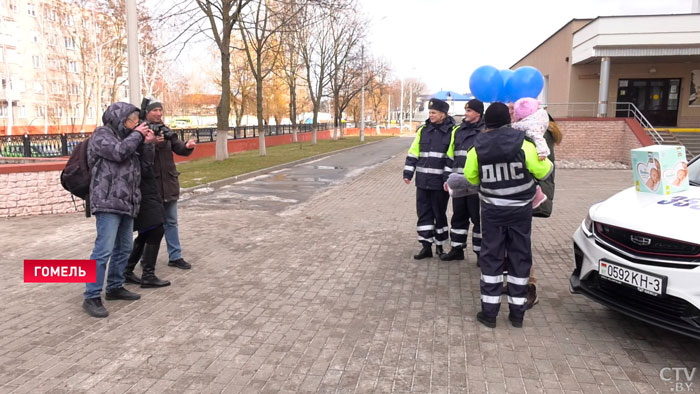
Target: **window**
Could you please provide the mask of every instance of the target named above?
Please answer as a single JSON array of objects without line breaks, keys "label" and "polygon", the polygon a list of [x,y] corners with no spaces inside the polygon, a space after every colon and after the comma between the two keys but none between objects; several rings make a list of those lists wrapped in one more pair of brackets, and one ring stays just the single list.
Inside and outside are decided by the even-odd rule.
[{"label": "window", "polygon": [[33,86],[34,88],[34,92],[38,94],[43,92],[43,85],[39,82],[34,82]]},{"label": "window", "polygon": [[76,49],[76,46],[75,41],[73,37],[64,37],[64,40],[66,49],[70,49],[72,50]]},{"label": "window", "polygon": [[89,107],[88,108],[88,117],[92,118],[93,117],[95,116],[94,112],[94,108],[91,106]]},{"label": "window", "polygon": [[30,3],[27,6],[27,12],[29,16],[35,17],[36,15],[36,10],[34,4]]},{"label": "window", "polygon": [[57,14],[55,10],[53,9],[46,9],[45,14],[45,18],[50,21],[54,21],[54,22],[58,20]]},{"label": "window", "polygon": [[49,32],[46,32],[46,41],[47,45],[51,46],[55,46],[57,41],[56,35]]},{"label": "window", "polygon": [[55,70],[59,69],[59,63],[57,59],[53,58],[49,58],[47,62],[48,64],[48,68]]},{"label": "window", "polygon": [[36,108],[36,112],[37,116],[38,116],[42,117],[46,115],[45,107],[42,105],[38,105],[34,108]]},{"label": "window", "polygon": [[26,118],[27,116],[27,110],[26,105],[23,104],[18,106],[18,116],[21,118]]},{"label": "window", "polygon": [[69,85],[69,94],[74,95],[78,95],[79,93],[79,88],[77,84],[73,83]]},{"label": "window", "polygon": [[82,115],[82,111],[81,106],[80,104],[73,106],[71,113],[72,111],[72,118],[80,118]]},{"label": "window", "polygon": [[38,43],[39,41],[39,33],[35,31],[33,32],[32,33],[32,42],[34,43]]},{"label": "window", "polygon": [[109,71],[109,75],[112,79],[113,78],[115,77],[115,69],[114,67],[110,67]]},{"label": "window", "polygon": [[77,73],[78,71],[78,65],[76,61],[68,61],[68,71],[70,72]]},{"label": "window", "polygon": [[6,102],[0,102],[0,118],[4,118],[8,117],[8,103]]},{"label": "window", "polygon": [[40,57],[37,55],[33,55],[32,57],[32,61],[34,68],[40,68]]},{"label": "window", "polygon": [[8,7],[11,11],[15,11],[15,13],[18,9],[17,4],[17,0],[8,0]]}]

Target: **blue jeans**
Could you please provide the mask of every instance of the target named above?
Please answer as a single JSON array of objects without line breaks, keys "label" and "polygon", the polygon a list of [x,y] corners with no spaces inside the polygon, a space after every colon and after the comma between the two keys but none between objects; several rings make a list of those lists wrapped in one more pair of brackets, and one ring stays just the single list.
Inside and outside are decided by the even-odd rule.
[{"label": "blue jeans", "polygon": [[165,214],[165,221],[164,226],[165,238],[169,257],[169,261],[173,261],[182,258],[181,252],[181,248],[178,231],[177,208],[177,201],[164,202]]},{"label": "blue jeans", "polygon": [[107,291],[120,288],[124,283],[124,271],[127,264],[128,257],[133,247],[133,220],[132,216],[110,213],[94,213],[96,224],[97,235],[90,259],[95,259],[97,264],[96,275],[96,283],[86,283],[86,289],[84,295],[85,299],[100,297],[104,282],[107,263],[110,262],[107,280]]}]

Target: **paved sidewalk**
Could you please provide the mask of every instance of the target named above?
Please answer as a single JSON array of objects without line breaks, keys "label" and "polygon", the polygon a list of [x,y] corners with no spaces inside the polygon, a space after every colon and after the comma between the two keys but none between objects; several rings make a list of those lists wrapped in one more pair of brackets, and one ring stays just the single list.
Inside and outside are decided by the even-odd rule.
[{"label": "paved sidewalk", "polygon": [[94,221],[79,214],[0,220],[0,288],[0,393],[80,392],[227,393],[638,393],[671,392],[672,384],[659,378],[662,367],[700,367],[700,343],[628,318],[568,292],[568,277],[572,268],[571,236],[591,204],[632,183],[630,170],[560,170],[557,174],[557,196],[553,218],[535,220],[533,241],[541,302],[525,315],[525,329],[513,329],[502,312],[496,329],[489,329],[474,321],[479,307],[479,272],[473,260],[455,263],[411,259],[418,248],[415,231],[415,188],[402,183],[403,157],[398,156],[352,180],[319,193],[307,202],[280,213],[259,210],[202,208],[184,203],[180,213],[182,243],[194,269],[183,271],[167,267],[162,252],[156,272],[174,285],[160,289],[137,289],[142,295],[140,302],[106,301],[110,316],[102,320],[88,317],[80,307],[84,286],[77,284],[25,284],[22,280],[23,258],[88,258],[94,239]]}]

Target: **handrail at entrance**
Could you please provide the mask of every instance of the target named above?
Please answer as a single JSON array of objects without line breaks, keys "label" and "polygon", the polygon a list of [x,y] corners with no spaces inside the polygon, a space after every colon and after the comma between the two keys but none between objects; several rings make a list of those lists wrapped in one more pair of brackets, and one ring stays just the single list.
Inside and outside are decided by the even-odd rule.
[{"label": "handrail at entrance", "polygon": [[[598,103],[592,102],[569,102],[567,103],[547,103],[544,107],[549,108],[553,116],[582,117],[597,117]],[[626,117],[636,119],[644,129],[648,131],[655,144],[662,144],[664,139],[636,106],[630,102],[608,102],[608,113],[626,112]]]}]

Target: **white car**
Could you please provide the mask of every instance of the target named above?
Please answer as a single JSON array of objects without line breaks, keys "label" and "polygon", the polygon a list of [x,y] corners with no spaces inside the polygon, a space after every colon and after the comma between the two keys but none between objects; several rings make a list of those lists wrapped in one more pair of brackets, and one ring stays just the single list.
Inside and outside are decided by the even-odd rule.
[{"label": "white car", "polygon": [[688,166],[689,190],[668,195],[661,195],[634,191],[634,187],[621,191],[608,199],[592,206],[587,216],[573,236],[575,268],[570,278],[571,293],[582,294],[603,305],[640,320],[686,335],[700,339],[700,157],[696,157]]}]

